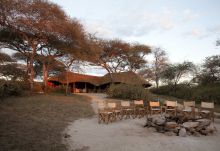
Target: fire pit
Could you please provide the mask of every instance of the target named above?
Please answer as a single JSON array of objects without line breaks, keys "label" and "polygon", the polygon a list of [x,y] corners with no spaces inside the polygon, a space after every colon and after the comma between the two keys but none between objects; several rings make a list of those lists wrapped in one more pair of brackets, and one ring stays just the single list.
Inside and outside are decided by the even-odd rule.
[{"label": "fire pit", "polygon": [[216,130],[215,126],[214,126],[213,122],[209,119],[198,117],[191,119],[186,117],[181,114],[177,114],[176,116],[172,115],[165,114],[159,115],[161,114],[155,114],[157,115],[153,115],[147,118],[147,121],[145,127],[153,127],[155,128],[157,132],[164,133],[168,135],[175,135],[184,137],[188,135],[199,136],[204,135],[208,135],[213,134]]}]

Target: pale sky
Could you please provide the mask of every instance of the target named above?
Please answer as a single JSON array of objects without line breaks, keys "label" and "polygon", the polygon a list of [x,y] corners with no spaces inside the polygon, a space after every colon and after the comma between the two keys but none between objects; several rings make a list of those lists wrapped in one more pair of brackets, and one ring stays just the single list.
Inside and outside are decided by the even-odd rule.
[{"label": "pale sky", "polygon": [[181,62],[185,60],[192,61],[195,63],[201,63],[204,58],[211,55],[220,54],[220,48],[215,47],[215,42],[220,36],[220,21],[219,17],[220,11],[220,0],[51,0],[60,5],[66,12],[70,16],[79,19],[89,33],[96,33],[96,36],[109,39],[118,38],[130,42],[137,42],[150,45],[151,46],[161,47],[167,51],[171,62]]},{"label": "pale sky", "polygon": [[[85,26],[86,31],[92,33],[96,33],[96,36],[109,39],[118,38],[130,42],[137,42],[150,45],[151,46],[161,47],[167,51],[171,62],[181,62],[185,60],[192,61],[195,63],[201,63],[205,57],[213,55],[220,54],[220,48],[215,47],[215,42],[220,36],[220,21],[219,17],[220,11],[220,0],[51,0],[60,5],[66,12],[71,17],[79,19],[81,23]],[[92,74],[102,74],[106,71],[96,70],[98,69],[92,70],[91,69],[85,72]]]}]

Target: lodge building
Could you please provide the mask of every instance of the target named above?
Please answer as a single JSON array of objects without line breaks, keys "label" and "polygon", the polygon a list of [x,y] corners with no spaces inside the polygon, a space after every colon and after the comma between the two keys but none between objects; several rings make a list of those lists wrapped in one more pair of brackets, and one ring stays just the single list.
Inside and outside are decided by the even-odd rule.
[{"label": "lodge building", "polygon": [[80,93],[99,92],[103,92],[108,88],[111,83],[116,84],[121,84],[119,83],[134,85],[141,85],[144,87],[149,87],[152,85],[138,75],[135,73],[130,71],[128,72],[113,73],[111,78],[110,74],[107,74],[101,77],[97,76],[87,75],[70,72],[64,72],[57,76],[50,77],[48,80],[48,85],[52,87],[58,87],[61,85],[66,85],[68,80],[70,91],[73,93]]}]

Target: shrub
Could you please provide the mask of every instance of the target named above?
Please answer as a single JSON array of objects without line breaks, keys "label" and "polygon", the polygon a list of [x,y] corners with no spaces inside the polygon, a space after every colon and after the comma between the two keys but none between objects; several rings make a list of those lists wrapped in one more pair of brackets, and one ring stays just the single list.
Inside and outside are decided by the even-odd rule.
[{"label": "shrub", "polygon": [[110,86],[107,91],[107,95],[112,98],[129,99],[129,100],[142,99],[146,101],[148,100],[148,90],[144,89],[142,86],[136,85],[120,84],[114,84]]},{"label": "shrub", "polygon": [[22,94],[23,86],[21,82],[7,81],[1,80],[0,83],[0,96],[2,99],[9,96],[18,96]]},{"label": "shrub", "polygon": [[193,98],[192,97],[192,87],[189,85],[184,84],[180,84],[179,86],[178,84],[175,90],[174,86],[170,85],[162,86],[157,89],[156,88],[152,88],[150,91],[157,94],[164,95],[172,96],[182,99],[182,98],[187,99]]},{"label": "shrub", "polygon": [[150,89],[150,91],[156,94],[163,95],[172,96],[178,98],[187,100],[204,101],[213,101],[218,104],[220,104],[220,84],[203,85],[197,86],[192,86],[184,84],[179,84],[178,86],[177,84],[176,91],[172,85],[168,85],[159,87],[158,89],[154,88]]},{"label": "shrub", "polygon": [[211,84],[213,85],[209,85],[199,86],[194,89],[193,90],[193,94],[192,98],[195,100],[209,101],[213,101],[218,104],[220,104],[220,84]]}]

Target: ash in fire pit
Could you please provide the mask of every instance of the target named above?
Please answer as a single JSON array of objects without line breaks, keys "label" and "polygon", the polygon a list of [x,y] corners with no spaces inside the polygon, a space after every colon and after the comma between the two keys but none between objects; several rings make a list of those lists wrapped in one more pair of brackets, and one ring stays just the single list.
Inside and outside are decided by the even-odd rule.
[{"label": "ash in fire pit", "polygon": [[216,130],[216,129],[214,125],[211,121],[212,120],[206,119],[197,118],[195,119],[189,119],[181,115],[173,116],[172,116],[165,114],[161,114],[163,115],[157,114],[159,115],[153,115],[147,118],[147,122],[145,126],[146,127],[153,127],[155,128],[157,132],[164,133],[168,135],[175,135],[184,137],[188,135],[200,136],[201,135],[208,135],[213,134]]}]

